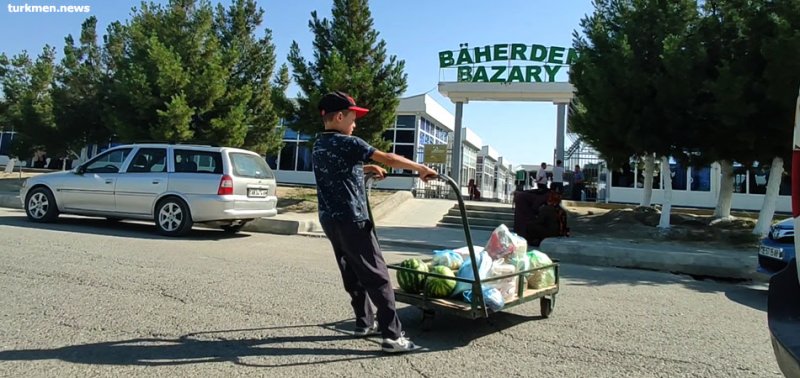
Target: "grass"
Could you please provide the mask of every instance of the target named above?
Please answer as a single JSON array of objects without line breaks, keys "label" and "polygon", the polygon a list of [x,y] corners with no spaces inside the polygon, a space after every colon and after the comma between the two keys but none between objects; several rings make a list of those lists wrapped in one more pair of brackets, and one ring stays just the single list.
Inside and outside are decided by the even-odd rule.
[{"label": "grass", "polygon": [[[316,188],[312,187],[297,187],[279,186],[277,190],[278,203],[277,205],[279,213],[285,213],[289,212],[300,213],[313,213],[317,212],[317,207],[318,203],[317,199]],[[372,190],[370,193],[370,206],[373,208],[385,200],[395,192],[391,191],[386,191]]]}]

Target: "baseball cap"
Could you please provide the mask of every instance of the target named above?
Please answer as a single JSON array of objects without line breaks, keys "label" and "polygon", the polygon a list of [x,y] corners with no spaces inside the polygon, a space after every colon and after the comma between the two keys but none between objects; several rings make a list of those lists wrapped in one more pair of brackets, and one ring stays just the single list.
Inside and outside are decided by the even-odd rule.
[{"label": "baseball cap", "polygon": [[320,100],[318,104],[318,108],[322,116],[329,113],[345,110],[350,110],[356,112],[356,118],[360,118],[367,114],[368,109],[356,106],[354,99],[346,93],[339,91],[335,91],[324,95]]}]

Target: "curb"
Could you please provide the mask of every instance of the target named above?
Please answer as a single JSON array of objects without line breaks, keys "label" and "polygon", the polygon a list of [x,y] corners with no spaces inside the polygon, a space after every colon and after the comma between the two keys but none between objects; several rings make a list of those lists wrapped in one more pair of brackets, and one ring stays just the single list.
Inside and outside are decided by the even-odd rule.
[{"label": "curb", "polygon": [[20,198],[18,194],[0,194],[0,207],[19,209],[23,208]]},{"label": "curb", "polygon": [[691,251],[670,249],[669,246],[653,246],[630,244],[624,245],[593,240],[570,239],[560,238],[548,238],[543,241],[538,249],[563,262],[583,265],[641,269],[717,278],[761,281],[764,277],[756,272],[757,258],[755,254],[748,255],[742,252],[706,251]]}]

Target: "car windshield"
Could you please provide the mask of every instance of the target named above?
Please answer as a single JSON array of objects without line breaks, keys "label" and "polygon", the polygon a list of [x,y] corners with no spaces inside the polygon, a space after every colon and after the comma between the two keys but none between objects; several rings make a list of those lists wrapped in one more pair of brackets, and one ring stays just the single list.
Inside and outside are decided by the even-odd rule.
[{"label": "car windshield", "polygon": [[274,175],[264,159],[258,155],[242,153],[230,153],[230,156],[232,163],[235,176],[242,177],[264,179],[269,179],[274,178]]}]

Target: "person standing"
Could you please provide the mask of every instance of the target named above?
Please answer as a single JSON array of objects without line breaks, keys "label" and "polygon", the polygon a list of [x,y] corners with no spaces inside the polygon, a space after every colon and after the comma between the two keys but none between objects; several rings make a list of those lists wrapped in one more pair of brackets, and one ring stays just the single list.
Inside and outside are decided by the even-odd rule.
[{"label": "person standing", "polygon": [[547,189],[547,174],[546,170],[547,166],[547,163],[543,162],[542,162],[540,166],[540,168],[537,172],[536,179],[537,189],[541,190],[543,189]]},{"label": "person standing", "polygon": [[557,160],[556,165],[553,169],[552,176],[552,181],[551,188],[558,193],[563,193],[563,187],[564,187],[563,183],[564,169],[562,160]]},{"label": "person standing", "polygon": [[582,200],[582,194],[585,187],[584,176],[579,165],[576,165],[573,177],[574,181],[574,187],[572,195],[573,200],[578,201]]},{"label": "person standing", "polygon": [[[317,105],[323,120],[324,130],[313,145],[312,154],[313,170],[317,185],[318,208],[320,223],[333,248],[346,292],[350,295],[356,321],[355,335],[363,337],[380,333],[383,339],[380,349],[391,353],[406,352],[420,349],[404,333],[396,312],[395,297],[387,267],[369,216],[365,192],[364,173],[372,173],[379,179],[385,178],[386,171],[378,165],[364,165],[371,160],[396,168],[417,171],[424,182],[438,175],[434,170],[395,154],[382,152],[352,134],[356,126],[355,121],[370,110],[356,106],[354,99],[344,92],[336,91],[324,95]],[[372,303],[377,307],[377,324],[373,313]]]}]

